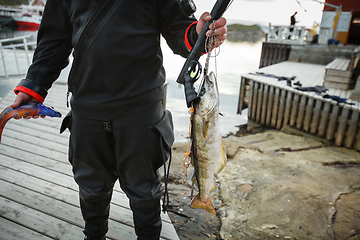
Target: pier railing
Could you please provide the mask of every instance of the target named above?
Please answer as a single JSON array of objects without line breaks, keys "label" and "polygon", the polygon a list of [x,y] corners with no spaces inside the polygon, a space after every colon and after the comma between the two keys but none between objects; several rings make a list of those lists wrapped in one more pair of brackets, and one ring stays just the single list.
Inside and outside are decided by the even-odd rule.
[{"label": "pier railing", "polygon": [[32,36],[27,35],[18,37],[4,39],[0,40],[0,48],[1,60],[2,66],[0,66],[0,77],[9,77],[9,75],[18,75],[25,74],[28,66],[30,65],[33,51],[30,49],[34,49],[36,46],[36,41],[28,42],[28,38]]},{"label": "pier railing", "polygon": [[[273,26],[269,23],[269,30],[266,41],[269,42],[279,43],[298,44],[305,44],[312,41],[313,37],[310,30],[300,26]],[[332,38],[331,33],[332,35],[332,29],[327,27],[320,26],[320,29],[318,35],[318,39],[317,44],[328,44],[328,40]]]},{"label": "pier railing", "polygon": [[305,27],[299,26],[273,26],[269,23],[269,31],[267,37],[267,42],[288,43],[305,44],[309,39],[311,36],[310,31],[305,30]]}]

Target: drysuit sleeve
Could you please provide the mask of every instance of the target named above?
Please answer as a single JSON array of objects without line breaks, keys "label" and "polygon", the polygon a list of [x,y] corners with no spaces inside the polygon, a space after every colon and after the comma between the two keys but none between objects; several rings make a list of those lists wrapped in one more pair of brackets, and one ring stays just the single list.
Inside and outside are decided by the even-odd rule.
[{"label": "drysuit sleeve", "polygon": [[25,79],[21,80],[19,84],[14,90],[16,94],[20,91],[24,92],[32,96],[41,102],[43,102],[48,90],[59,76],[62,69],[66,67],[69,63],[69,56],[72,50],[71,38],[72,34],[72,26],[70,23],[70,18],[64,6],[63,6],[56,0],[48,0],[45,7],[44,12],[38,33],[37,42],[37,47],[34,54],[32,63],[29,68]]},{"label": "drysuit sleeve", "polygon": [[195,43],[198,37],[196,31],[196,27],[197,19],[192,15],[188,16],[182,8],[180,1],[172,0],[162,0],[159,5],[160,7],[159,11],[160,13],[160,24],[161,28],[160,30],[167,43],[174,53],[182,56],[187,57],[192,47]]}]

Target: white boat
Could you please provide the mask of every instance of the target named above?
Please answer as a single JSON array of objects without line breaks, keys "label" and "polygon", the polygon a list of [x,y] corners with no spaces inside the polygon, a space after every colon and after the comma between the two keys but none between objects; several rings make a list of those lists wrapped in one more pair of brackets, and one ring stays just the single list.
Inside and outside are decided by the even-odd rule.
[{"label": "white boat", "polygon": [[13,18],[17,24],[18,26],[18,30],[38,30],[39,27],[41,22],[43,12],[46,2],[46,0],[31,0],[28,5],[20,5],[21,13],[18,15],[14,15]]}]

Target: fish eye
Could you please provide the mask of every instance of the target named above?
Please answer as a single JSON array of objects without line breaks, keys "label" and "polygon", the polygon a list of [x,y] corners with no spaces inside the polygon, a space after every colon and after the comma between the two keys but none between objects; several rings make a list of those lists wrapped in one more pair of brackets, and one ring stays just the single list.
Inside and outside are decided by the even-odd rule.
[{"label": "fish eye", "polygon": [[204,87],[202,87],[199,94],[201,98],[203,96],[204,96],[206,92]]}]

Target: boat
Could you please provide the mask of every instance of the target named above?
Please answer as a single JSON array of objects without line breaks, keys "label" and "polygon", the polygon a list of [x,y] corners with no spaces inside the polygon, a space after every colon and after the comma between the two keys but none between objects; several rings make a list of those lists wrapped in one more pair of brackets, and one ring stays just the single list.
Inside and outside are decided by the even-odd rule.
[{"label": "boat", "polygon": [[13,16],[14,21],[16,22],[18,26],[18,30],[38,30],[39,27],[41,22],[43,12],[46,2],[46,0],[31,0],[28,5],[20,5],[21,13]]}]

